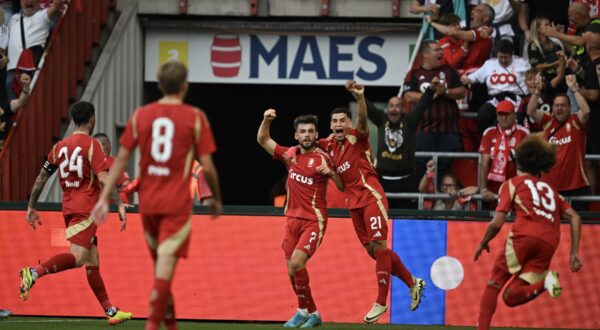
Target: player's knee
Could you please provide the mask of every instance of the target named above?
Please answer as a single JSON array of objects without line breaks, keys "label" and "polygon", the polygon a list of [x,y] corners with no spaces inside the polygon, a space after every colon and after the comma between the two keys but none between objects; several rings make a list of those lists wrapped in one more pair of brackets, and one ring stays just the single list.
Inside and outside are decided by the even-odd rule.
[{"label": "player's knee", "polygon": [[305,263],[301,260],[296,260],[292,259],[290,263],[290,265],[289,274],[290,272],[292,277],[297,271],[301,270],[305,267]]},{"label": "player's knee", "polygon": [[74,252],[76,253],[71,253],[74,255],[76,263],[75,261],[75,264],[77,268],[81,267],[86,264],[87,259],[88,257],[87,253],[81,252]]}]

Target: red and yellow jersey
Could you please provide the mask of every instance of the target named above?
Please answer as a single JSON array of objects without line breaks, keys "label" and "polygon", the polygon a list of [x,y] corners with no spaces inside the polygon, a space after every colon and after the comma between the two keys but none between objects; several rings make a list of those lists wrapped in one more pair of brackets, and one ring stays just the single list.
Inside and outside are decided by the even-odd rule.
[{"label": "red and yellow jersey", "polygon": [[355,129],[351,129],[342,145],[332,139],[321,139],[316,143],[331,156],[336,167],[336,171],[341,177],[344,183],[347,200],[347,205],[349,209],[355,209],[363,207],[376,202],[385,198],[385,194],[381,185],[378,179],[378,175],[373,164],[372,150],[368,140],[368,133],[362,135]]},{"label": "red and yellow jersey", "polygon": [[333,169],[333,163],[327,154],[318,148],[311,152],[306,153],[302,153],[298,147],[287,148],[277,145],[274,152],[273,158],[282,161],[288,170],[287,183],[287,201],[285,211],[285,216],[311,220],[322,221],[326,221],[328,216],[326,201],[326,194],[328,177],[317,172],[317,167],[324,163],[329,167]]},{"label": "red and yellow jersey", "polygon": [[501,211],[507,213],[512,209],[514,211],[516,219],[512,227],[512,233],[516,236],[521,235],[537,237],[545,241],[554,247],[557,247],[560,237],[560,221],[561,217],[570,206],[562,196],[549,184],[533,176],[527,175],[522,175],[510,179],[503,184],[500,188],[496,211]]},{"label": "red and yellow jersey", "polygon": [[129,121],[120,140],[121,145],[131,151],[139,145],[141,153],[139,185],[139,195],[140,213],[145,215],[158,214],[186,214],[191,212],[192,202],[190,194],[191,169],[195,155],[211,154],[216,151],[216,147],[210,125],[206,116],[201,110],[185,104],[163,104],[156,102],[137,109]]},{"label": "red and yellow jersey", "polygon": [[543,174],[542,180],[548,182],[559,191],[563,191],[577,189],[590,186],[583,167],[586,147],[586,138],[587,124],[582,124],[579,120],[577,114],[572,114],[562,126],[548,113],[544,113],[541,122],[544,134],[549,142],[557,146],[557,150],[556,163],[549,172]]},{"label": "red and yellow jersey", "polygon": [[100,188],[96,174],[103,171],[108,171],[108,166],[105,160],[105,156],[99,142],[85,133],[75,132],[70,136],[59,142],[54,145],[48,155],[47,160],[50,165],[58,167],[58,171],[57,175],[63,191],[63,212],[65,215],[74,214],[89,214],[99,198]]},{"label": "red and yellow jersey", "polygon": [[[116,185],[117,187],[121,187],[125,181],[131,180],[130,179],[130,177],[126,171],[123,171],[120,175],[117,181]],[[111,167],[115,160],[115,158],[111,156],[106,156],[106,162],[109,168]]]}]

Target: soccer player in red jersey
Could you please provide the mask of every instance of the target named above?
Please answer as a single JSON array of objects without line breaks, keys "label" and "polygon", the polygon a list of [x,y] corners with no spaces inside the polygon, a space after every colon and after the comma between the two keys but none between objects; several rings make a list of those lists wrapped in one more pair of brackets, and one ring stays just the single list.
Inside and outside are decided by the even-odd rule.
[{"label": "soccer player in red jersey", "polygon": [[[112,157],[111,154],[112,147],[111,142],[108,136],[104,133],[96,133],[93,137],[99,141],[102,147],[104,153],[106,157],[105,159],[109,169],[115,161],[115,157]],[[127,193],[123,192],[123,189],[132,183],[129,174],[125,171],[123,171],[117,181],[116,186],[119,193],[119,197],[122,203],[124,203],[127,207],[130,203],[129,197]]]},{"label": "soccer player in red jersey", "polygon": [[[66,227],[66,237],[70,244],[70,252],[56,255],[37,266],[20,269],[21,284],[20,293],[22,301],[27,299],[31,288],[41,277],[85,265],[88,283],[106,313],[109,324],[114,325],[130,319],[133,314],[116,309],[109,299],[99,269],[99,259],[96,232],[97,228],[90,216],[93,207],[98,200],[101,183],[107,183],[108,169],[100,143],[90,136],[95,123],[95,110],[93,105],[87,102],[79,102],[72,105],[70,113],[75,125],[74,134],[55,144],[49,153],[43,167],[37,177],[31,192],[26,219],[35,231],[36,224],[43,225],[36,209],[37,201],[49,177],[58,169],[59,173],[58,177],[63,191],[63,211]],[[123,206],[119,204],[122,228],[125,227],[125,215]]]},{"label": "soccer player in red jersey", "polygon": [[288,274],[294,291],[298,298],[298,309],[294,316],[284,324],[284,327],[294,328],[299,327],[307,328],[319,326],[323,323],[309,288],[309,276],[306,266],[309,259],[314,255],[324,236],[327,224],[326,192],[328,179],[332,178],[339,190],[343,190],[343,184],[341,178],[333,169],[333,164],[329,156],[316,146],[318,120],[316,116],[310,115],[299,116],[294,120],[295,138],[300,146],[288,148],[278,145],[270,136],[270,125],[276,117],[276,111],[270,108],[264,112],[264,117],[257,134],[257,141],[273,158],[282,161],[288,170],[287,182],[286,229],[285,237],[282,245],[286,258]]},{"label": "soccer player in red jersey", "polygon": [[[425,281],[414,277],[405,267],[397,254],[387,247],[388,219],[388,203],[373,164],[372,151],[369,142],[369,131],[367,123],[367,110],[364,95],[364,86],[360,85],[350,80],[345,88],[353,93],[358,103],[358,110],[357,129],[352,128],[351,113],[346,108],[337,108],[332,111],[330,126],[333,133],[329,138],[318,140],[318,145],[332,157],[338,173],[344,181],[347,202],[355,230],[359,239],[371,257],[377,261],[375,270],[378,286],[378,296],[372,308],[364,318],[364,322],[373,323],[378,320],[383,313],[387,311],[387,299],[390,283],[390,274],[397,276],[409,287],[412,301],[411,310],[415,310],[420,303],[421,293],[425,286]],[[433,85],[443,88],[436,79]]]},{"label": "soccer player in red jersey", "polygon": [[159,87],[164,96],[160,100],[137,109],[130,119],[120,140],[121,147],[116,160],[111,169],[106,185],[92,214],[96,222],[100,223],[105,218],[108,208],[108,197],[135,148],[139,146],[141,152],[139,186],[139,208],[142,218],[147,244],[154,262],[154,283],[150,298],[149,315],[146,325],[147,330],[158,329],[163,321],[169,330],[177,328],[171,284],[178,258],[187,256],[191,226],[191,217],[192,203],[189,190],[194,156],[198,157],[205,169],[206,178],[213,193],[214,201],[210,208],[214,216],[221,214],[221,199],[217,172],[212,159],[212,155],[216,148],[209,122],[203,111],[182,102],[188,90],[187,69],[181,62],[171,61],[162,65],[158,74]]},{"label": "soccer player in red jersey", "polygon": [[546,290],[553,298],[557,298],[561,292],[557,271],[549,271],[550,262],[560,240],[560,218],[569,219],[571,226],[571,242],[570,265],[571,271],[576,272],[580,270],[583,264],[578,255],[581,226],[581,221],[579,216],[553,187],[539,178],[542,172],[549,171],[556,161],[556,153],[552,145],[546,141],[539,135],[531,135],[523,140],[517,149],[516,156],[518,175],[505,182],[500,188],[498,204],[495,215],[475,253],[474,260],[477,261],[483,250],[489,251],[488,243],[497,235],[505,222],[507,213],[512,210],[516,218],[511,231],[506,240],[506,245],[498,255],[482,297],[477,329],[486,330],[490,328],[491,319],[496,308],[497,297],[506,283],[511,280],[504,290],[503,299],[507,306],[514,307],[531,301]]}]

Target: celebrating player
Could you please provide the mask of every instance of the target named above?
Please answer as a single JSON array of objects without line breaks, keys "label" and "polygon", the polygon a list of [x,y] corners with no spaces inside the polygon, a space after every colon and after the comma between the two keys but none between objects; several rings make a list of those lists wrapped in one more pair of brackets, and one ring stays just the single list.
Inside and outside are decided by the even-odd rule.
[{"label": "celebrating player", "polygon": [[[33,229],[42,224],[36,208],[38,198],[50,176],[59,168],[59,179],[63,193],[63,213],[67,227],[65,236],[70,243],[70,252],[56,255],[38,266],[21,268],[20,273],[21,280],[20,295],[22,300],[27,300],[31,288],[41,277],[85,265],[88,283],[106,313],[109,324],[114,325],[130,319],[133,314],[118,310],[109,300],[99,269],[99,259],[96,232],[97,228],[90,216],[93,206],[97,202],[100,191],[100,183],[107,184],[108,168],[100,143],[90,136],[95,124],[95,110],[93,104],[86,102],[79,102],[72,105],[70,113],[75,125],[73,134],[53,146],[43,167],[37,177],[31,192],[26,219]],[[124,229],[125,221],[124,207],[120,204],[120,218]]]},{"label": "celebrating player", "polygon": [[302,327],[307,328],[319,326],[323,322],[313,299],[309,285],[309,276],[306,267],[309,258],[313,256],[321,242],[325,233],[327,222],[326,195],[327,179],[331,178],[339,189],[343,191],[343,183],[339,176],[333,169],[333,164],[328,155],[316,146],[315,142],[318,137],[317,127],[318,123],[317,117],[313,115],[298,116],[294,121],[295,137],[300,146],[288,148],[278,145],[270,136],[270,125],[276,117],[276,110],[269,109],[264,112],[264,117],[257,134],[257,142],[275,159],[282,161],[288,170],[287,185],[286,232],[283,244],[288,273],[292,286],[298,298],[298,309],[295,315],[285,323],[284,327]]},{"label": "celebrating player", "polygon": [[100,222],[105,218],[108,208],[108,197],[135,147],[139,145],[141,151],[139,187],[139,207],[142,218],[147,243],[154,262],[154,274],[155,280],[150,298],[149,315],[146,325],[147,330],[158,329],[163,320],[168,329],[176,329],[175,311],[171,289],[172,278],[179,258],[187,256],[191,226],[191,216],[192,202],[189,191],[191,176],[191,167],[194,155],[198,156],[205,169],[205,175],[213,193],[214,202],[211,206],[213,215],[220,215],[221,201],[217,172],[212,160],[212,154],[216,148],[208,120],[202,111],[182,102],[188,90],[187,70],[181,62],[171,61],[163,64],[158,73],[159,88],[164,95],[159,101],[137,109],[129,121],[120,140],[121,147],[116,160],[112,167],[105,187],[93,212],[95,221]]},{"label": "celebrating player", "polygon": [[351,114],[346,108],[335,108],[331,114],[331,129],[334,133],[329,138],[318,141],[318,145],[332,156],[338,173],[343,180],[349,207],[354,227],[359,239],[371,257],[376,260],[376,272],[378,287],[378,294],[377,299],[372,308],[364,318],[364,322],[373,323],[378,320],[383,313],[387,311],[387,299],[390,283],[390,274],[397,276],[409,287],[411,298],[411,310],[415,310],[420,303],[421,293],[425,286],[425,280],[413,277],[403,264],[395,252],[387,248],[388,219],[387,208],[387,200],[373,165],[372,152],[368,139],[369,133],[367,122],[367,112],[364,94],[364,86],[360,85],[353,81],[348,81],[346,88],[353,93],[358,102],[358,114],[357,129],[352,128]]},{"label": "celebrating player", "polygon": [[[102,147],[104,153],[106,157],[105,159],[109,169],[110,169],[116,158],[111,156],[111,152],[112,148],[110,138],[104,133],[96,133],[93,137],[99,141]],[[126,187],[132,183],[129,174],[124,170],[117,181],[116,186],[119,193],[119,197],[122,202],[126,205],[130,204],[129,195],[123,191]]]},{"label": "celebrating player", "polygon": [[580,217],[554,188],[538,178],[542,172],[547,172],[556,162],[556,153],[553,147],[539,135],[533,135],[524,139],[516,150],[517,176],[508,180],[500,187],[498,204],[495,214],[473,258],[476,262],[484,249],[489,252],[488,243],[498,234],[506,219],[506,214],[513,209],[516,219],[506,240],[506,245],[498,255],[482,297],[477,329],[486,330],[490,328],[491,319],[496,309],[497,297],[504,285],[512,278],[503,294],[503,301],[510,307],[523,304],[536,298],[546,290],[552,298],[557,298],[561,292],[557,271],[549,271],[550,262],[560,240],[560,217],[570,219],[571,229],[571,241],[570,264],[571,271],[578,272],[583,265],[578,255],[581,225]]}]

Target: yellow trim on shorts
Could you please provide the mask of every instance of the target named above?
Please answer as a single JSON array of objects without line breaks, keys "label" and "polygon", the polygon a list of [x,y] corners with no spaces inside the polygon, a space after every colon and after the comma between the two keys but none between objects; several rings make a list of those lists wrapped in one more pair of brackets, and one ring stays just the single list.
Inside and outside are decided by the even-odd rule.
[{"label": "yellow trim on shorts", "polygon": [[539,273],[531,272],[523,273],[518,275],[519,278],[529,283],[530,284],[534,284],[544,280],[545,277],[548,271],[544,271],[543,273]]},{"label": "yellow trim on shorts", "polygon": [[359,171],[361,175],[361,180],[364,186],[379,200],[383,199],[382,198],[382,196],[372,187],[367,183],[363,174],[362,171],[359,170]]},{"label": "yellow trim on shorts", "polygon": [[319,233],[318,235],[316,247],[319,247],[322,239],[323,237],[323,230],[325,218],[318,208],[316,206],[316,197],[317,191],[315,191],[315,192],[312,199],[312,207],[316,214],[319,228]]},{"label": "yellow trim on shorts", "polygon": [[182,228],[170,237],[158,245],[157,252],[158,255],[174,255],[175,253],[181,246],[185,241],[185,240],[189,238],[191,230],[191,214]]},{"label": "yellow trim on shorts", "polygon": [[66,234],[66,238],[68,239],[82,232],[92,225],[94,220],[90,217],[74,225],[68,227],[65,232]]},{"label": "yellow trim on shorts", "polygon": [[506,240],[505,253],[508,269],[511,274],[516,274],[521,271],[522,267],[519,262],[514,247],[513,238],[512,240],[513,235],[510,231],[509,235]]}]

